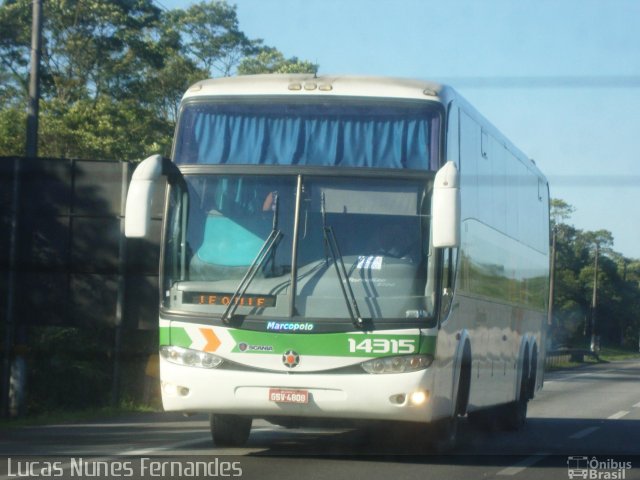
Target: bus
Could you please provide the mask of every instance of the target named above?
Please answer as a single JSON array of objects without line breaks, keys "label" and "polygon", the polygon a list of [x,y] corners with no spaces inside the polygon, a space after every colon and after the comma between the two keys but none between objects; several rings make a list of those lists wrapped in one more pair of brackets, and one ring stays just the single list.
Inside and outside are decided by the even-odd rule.
[{"label": "bus", "polygon": [[170,160],[155,154],[140,163],[133,174],[126,205],[125,234],[132,238],[148,236],[154,185],[163,178],[168,182],[161,247],[159,337],[162,400],[165,410],[209,413],[213,442],[219,446],[241,446],[249,439],[253,418],[287,426],[340,421],[364,424],[389,421],[431,432],[424,437],[443,450],[455,445],[459,419],[496,421],[507,428],[519,428],[526,419],[527,403],[542,386],[549,275],[549,185],[538,167],[450,87],[434,83],[402,79],[294,74],[243,76],[200,81],[189,88],[181,100]]}]

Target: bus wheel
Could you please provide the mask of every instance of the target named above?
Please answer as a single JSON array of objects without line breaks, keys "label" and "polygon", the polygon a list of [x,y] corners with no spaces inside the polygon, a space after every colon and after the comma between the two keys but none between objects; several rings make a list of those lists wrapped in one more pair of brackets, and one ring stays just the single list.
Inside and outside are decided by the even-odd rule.
[{"label": "bus wheel", "polygon": [[520,429],[524,426],[526,419],[528,402],[525,398],[521,398],[516,401],[504,406],[504,413],[502,417],[505,429],[514,431]]},{"label": "bus wheel", "polygon": [[468,344],[464,346],[463,361],[459,382],[459,386],[455,403],[455,408],[451,417],[436,422],[434,426],[434,439],[432,444],[436,453],[445,453],[455,448],[458,440],[458,431],[461,418],[466,414],[469,400],[471,376],[471,352]]},{"label": "bus wheel", "polygon": [[210,414],[210,426],[214,445],[221,447],[240,447],[246,444],[249,437],[253,418],[244,416],[232,415]]},{"label": "bus wheel", "polygon": [[438,454],[444,454],[454,449],[457,444],[459,421],[459,417],[456,415],[439,421],[434,424],[433,437],[431,444],[434,451]]},{"label": "bus wheel", "polygon": [[502,418],[504,427],[508,430],[520,430],[524,425],[526,420],[528,403],[530,396],[529,385],[530,387],[528,354],[525,350],[525,359],[523,367],[523,372],[520,389],[519,396],[517,400],[504,406]]}]

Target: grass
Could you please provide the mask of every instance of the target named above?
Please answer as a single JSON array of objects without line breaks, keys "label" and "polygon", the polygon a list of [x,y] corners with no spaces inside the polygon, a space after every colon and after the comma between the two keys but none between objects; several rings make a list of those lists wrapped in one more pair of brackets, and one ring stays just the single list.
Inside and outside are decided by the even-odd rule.
[{"label": "grass", "polygon": [[126,401],[115,407],[107,407],[89,408],[77,410],[67,410],[63,409],[37,413],[29,416],[11,419],[0,419],[0,429],[29,426],[49,425],[58,424],[67,424],[116,417],[120,415],[134,413],[146,413],[159,411],[157,409],[147,405]]},{"label": "grass", "polygon": [[601,348],[597,360],[594,356],[586,355],[584,357],[584,361],[582,362],[571,361],[568,355],[566,360],[561,359],[553,364],[546,367],[546,371],[551,371],[570,368],[574,368],[591,364],[604,363],[635,359],[640,359],[640,352],[620,347],[614,347],[606,346]]},{"label": "grass", "polygon": [[619,347],[602,347],[599,357],[604,361],[617,361],[635,359],[640,359],[640,352]]}]

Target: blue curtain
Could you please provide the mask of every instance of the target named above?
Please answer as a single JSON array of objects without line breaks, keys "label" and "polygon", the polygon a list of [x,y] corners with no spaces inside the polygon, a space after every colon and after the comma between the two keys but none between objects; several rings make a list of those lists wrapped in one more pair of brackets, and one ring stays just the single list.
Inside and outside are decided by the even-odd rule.
[{"label": "blue curtain", "polygon": [[380,107],[359,108],[315,106],[264,106],[256,107],[221,105],[195,105],[182,113],[175,161],[181,164],[235,164],[331,166],[412,169],[429,170],[431,153],[430,136],[437,116],[424,109]]}]

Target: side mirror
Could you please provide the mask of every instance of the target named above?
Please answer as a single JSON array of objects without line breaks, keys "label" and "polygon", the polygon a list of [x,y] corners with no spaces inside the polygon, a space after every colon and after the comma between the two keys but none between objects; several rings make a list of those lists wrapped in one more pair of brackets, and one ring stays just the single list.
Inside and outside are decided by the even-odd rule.
[{"label": "side mirror", "polygon": [[433,246],[437,248],[449,248],[458,247],[460,243],[460,223],[461,219],[460,202],[459,173],[457,168],[454,162],[448,161],[436,174],[434,182],[434,186],[432,200],[432,236]]},{"label": "side mirror", "polygon": [[150,228],[152,199],[154,192],[155,182],[163,175],[165,159],[159,155],[153,155],[141,162],[136,168],[133,174],[127,195],[125,214],[125,236],[129,238],[143,238],[147,236]]}]

